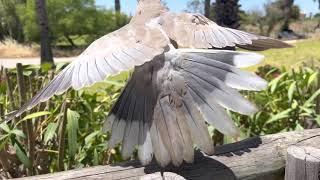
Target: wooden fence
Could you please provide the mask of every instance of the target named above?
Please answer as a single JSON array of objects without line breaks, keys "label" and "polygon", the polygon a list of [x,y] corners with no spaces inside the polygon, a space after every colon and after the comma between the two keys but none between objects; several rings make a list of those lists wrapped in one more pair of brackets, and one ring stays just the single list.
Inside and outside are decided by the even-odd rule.
[{"label": "wooden fence", "polygon": [[[154,163],[144,167],[136,161],[110,166],[101,166],[74,170],[52,174],[26,178],[23,179],[27,180],[36,179],[36,180],[47,179],[52,179],[56,180],[65,179],[105,179],[109,180],[132,179],[173,179],[212,180],[255,179],[264,180],[274,180],[285,178],[286,156],[288,147],[304,149],[304,146],[313,147],[313,149],[320,149],[320,129],[315,129],[298,132],[291,132],[252,138],[235,143],[217,147],[216,152],[214,156],[205,156],[198,152],[194,164],[186,164],[179,168],[169,167],[163,170]],[[297,165],[288,170],[287,173],[288,178],[296,177],[296,172],[302,172],[306,176],[308,172],[303,170],[304,166]],[[312,157],[319,160],[320,157],[313,157],[310,151],[305,153],[309,155],[304,157]],[[319,169],[314,168],[312,174],[319,174]],[[171,178],[162,178],[164,176]],[[302,169],[297,169],[298,166]],[[290,177],[288,173],[292,174]]]}]

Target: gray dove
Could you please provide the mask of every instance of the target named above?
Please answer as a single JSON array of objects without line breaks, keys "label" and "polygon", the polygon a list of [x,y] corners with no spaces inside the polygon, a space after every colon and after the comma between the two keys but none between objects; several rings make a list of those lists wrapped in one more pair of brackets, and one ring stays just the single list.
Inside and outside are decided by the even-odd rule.
[{"label": "gray dove", "polygon": [[258,111],[256,107],[243,97],[237,90],[250,90],[257,91],[262,90],[268,85],[265,81],[253,73],[246,72],[239,69],[257,64],[262,60],[263,56],[255,53],[220,50],[227,47],[237,47],[257,51],[273,48],[285,48],[291,46],[283,42],[273,39],[219,26],[215,23],[200,14],[170,12],[159,0],[139,0],[136,14],[127,25],[118,30],[106,35],[95,41],[80,55],[54,78],[51,82],[19,110],[7,119],[16,117],[40,103],[46,101],[52,96],[62,94],[71,87],[76,90],[90,86],[110,76],[115,75],[127,70],[134,69],[132,76],[108,116],[103,131],[111,131],[110,148],[115,147],[121,143],[122,158],[129,160],[137,146],[139,159],[144,166],[150,163],[154,157],[160,166],[164,167],[171,163],[175,166],[180,166],[183,162],[192,163],[194,159],[194,144],[205,153],[210,155],[214,153],[214,145],[207,128],[207,123],[213,126],[222,133],[234,137],[239,136],[239,131],[225,110],[237,112],[246,115],[251,115]]}]

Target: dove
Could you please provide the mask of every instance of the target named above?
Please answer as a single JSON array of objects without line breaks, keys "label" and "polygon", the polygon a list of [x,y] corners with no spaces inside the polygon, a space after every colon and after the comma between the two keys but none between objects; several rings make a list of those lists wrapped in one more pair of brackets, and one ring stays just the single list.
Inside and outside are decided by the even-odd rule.
[{"label": "dove", "polygon": [[104,132],[112,131],[109,143],[110,149],[120,145],[123,159],[129,159],[137,148],[138,150],[138,158],[143,165],[147,165],[155,158],[159,165],[164,167],[170,164],[180,166],[183,162],[192,163],[194,159],[194,146],[210,156],[214,153],[214,146],[207,128],[208,124],[213,126],[222,133],[234,137],[239,136],[239,130],[229,116],[227,110],[246,115],[251,115],[257,112],[257,107],[240,95],[239,90],[259,91],[266,88],[267,82],[255,74],[240,69],[258,64],[264,57],[258,53],[221,50],[228,47],[237,47],[254,51],[260,51],[272,48],[287,48],[292,46],[274,39],[220,26],[200,14],[171,12],[158,0],[139,0],[136,13],[127,25],[96,40],[27,103],[14,113],[8,116],[7,120],[11,119],[56,95],[60,95],[70,88],[77,90],[90,86],[109,77],[129,70],[134,69],[131,77],[109,114],[103,127]]}]

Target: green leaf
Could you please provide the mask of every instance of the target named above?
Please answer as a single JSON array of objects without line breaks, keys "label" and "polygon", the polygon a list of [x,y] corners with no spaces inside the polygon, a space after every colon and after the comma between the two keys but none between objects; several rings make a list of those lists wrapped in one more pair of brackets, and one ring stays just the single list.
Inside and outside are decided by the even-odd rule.
[{"label": "green leaf", "polygon": [[23,71],[23,75],[25,76],[29,76],[32,75],[32,71]]},{"label": "green leaf", "polygon": [[23,121],[32,119],[47,115],[50,115],[52,113],[47,111],[41,111],[43,112],[38,112],[28,115],[23,118]]},{"label": "green leaf", "polygon": [[288,90],[288,97],[290,102],[292,102],[293,96],[296,89],[296,82],[293,82],[290,86]]},{"label": "green leaf", "polygon": [[103,82],[110,85],[116,85],[114,86],[124,87],[126,83],[117,81],[109,80],[104,80]]},{"label": "green leaf", "polygon": [[44,140],[45,144],[46,144],[53,138],[56,133],[56,131],[58,127],[58,123],[50,123],[48,126],[44,135]]},{"label": "green leaf", "polygon": [[313,73],[310,77],[309,76],[307,87],[309,88],[316,80],[318,76],[318,72]]},{"label": "green leaf", "polygon": [[26,138],[25,133],[24,135],[23,131],[16,129],[15,129],[11,131],[11,133],[23,138]]},{"label": "green leaf", "polygon": [[17,144],[15,144],[14,147],[16,151],[16,153],[18,157],[18,158],[23,164],[26,168],[30,168],[31,167],[31,163],[29,158],[27,156],[25,152],[26,151],[24,151],[20,148],[22,147]]},{"label": "green leaf", "polygon": [[67,122],[68,140],[69,152],[70,156],[74,157],[75,153],[76,155],[78,145],[77,142],[77,132],[79,127],[78,123],[80,116],[78,113],[69,109],[68,108],[67,115]]},{"label": "green leaf", "polygon": [[0,128],[5,131],[5,132],[10,133],[10,130],[11,132],[9,125],[8,127],[7,123],[3,122],[5,123],[0,124]]},{"label": "green leaf", "polygon": [[100,131],[96,131],[92,133],[85,138],[85,144],[87,144],[91,142],[97,135],[101,133]]},{"label": "green leaf", "polygon": [[277,114],[272,116],[266,123],[267,124],[269,124],[285,118],[288,118],[290,113],[292,110],[293,109],[288,109],[286,110],[281,112]]},{"label": "green leaf", "polygon": [[271,87],[270,91],[271,89],[271,93],[274,93],[277,88],[280,81],[288,75],[287,71],[286,73],[284,73],[279,76],[275,79],[270,82],[269,85]]},{"label": "green leaf", "polygon": [[312,103],[320,94],[320,89],[318,89],[305,103],[304,105],[305,107]]},{"label": "green leaf", "polygon": [[94,149],[94,155],[93,164],[94,166],[98,166],[99,164],[99,156],[97,150],[98,149]]}]

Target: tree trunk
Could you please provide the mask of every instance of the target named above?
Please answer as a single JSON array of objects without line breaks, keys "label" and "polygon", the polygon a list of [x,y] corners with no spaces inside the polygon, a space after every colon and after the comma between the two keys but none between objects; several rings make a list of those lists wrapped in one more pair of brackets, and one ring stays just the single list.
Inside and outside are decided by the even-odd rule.
[{"label": "tree trunk", "polygon": [[205,0],[205,10],[204,8],[205,16],[208,18],[210,18],[210,14],[212,13],[210,13],[211,9],[210,7],[211,5],[211,0]]},{"label": "tree trunk", "polygon": [[216,22],[220,25],[225,27],[229,27],[235,29],[239,28],[240,25],[239,20],[240,20],[239,13],[239,7],[240,7],[238,3],[239,0],[216,0],[215,7],[215,16]]},{"label": "tree trunk", "polygon": [[46,0],[36,0],[36,9],[38,17],[38,21],[40,30],[41,44],[41,64],[48,63],[54,64],[51,46],[50,37],[50,32],[49,27],[47,14],[46,7]]},{"label": "tree trunk", "polygon": [[115,0],[115,10],[116,12],[120,12],[121,10],[120,0]]},{"label": "tree trunk", "polygon": [[284,5],[283,3],[284,17],[284,21],[283,25],[281,29],[283,31],[289,31],[290,29],[289,27],[290,23],[292,8],[294,1],[295,0],[283,0]]}]

